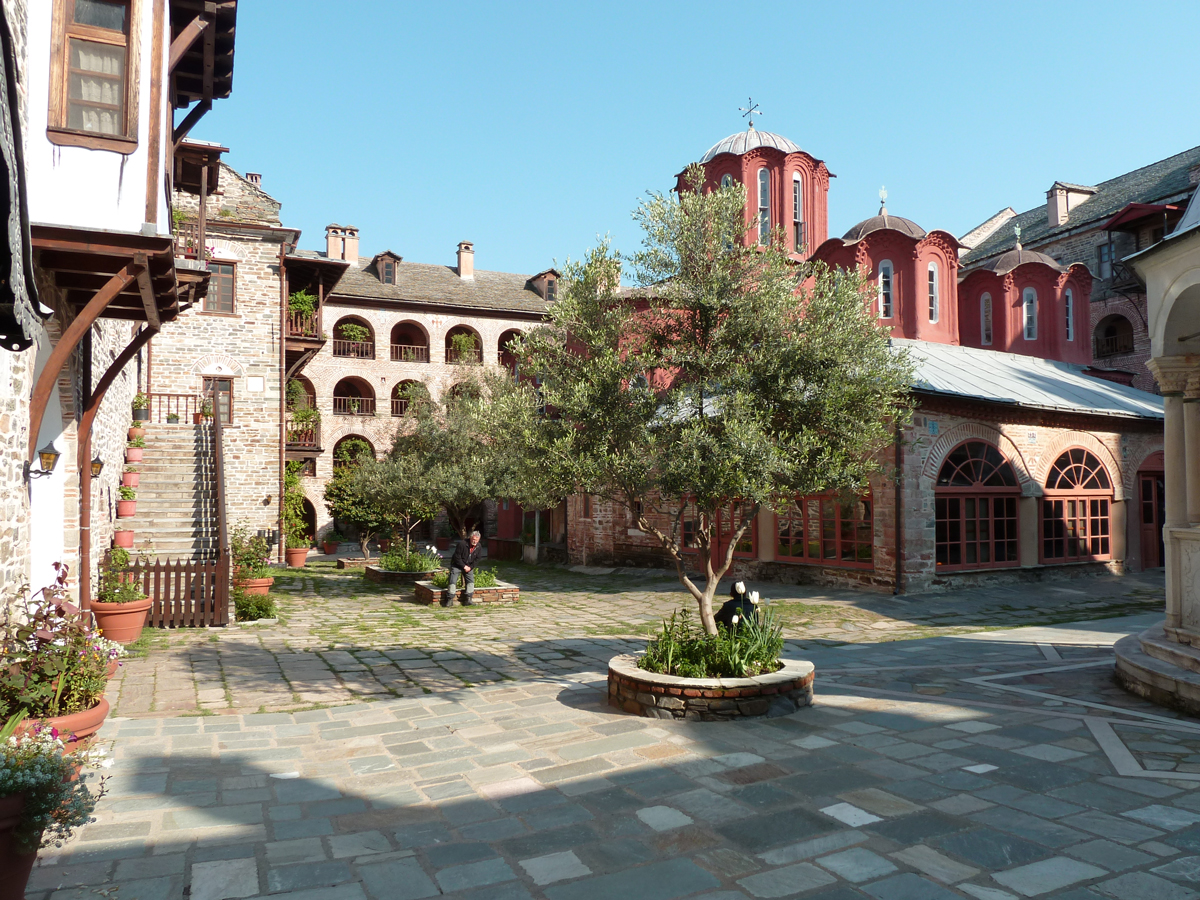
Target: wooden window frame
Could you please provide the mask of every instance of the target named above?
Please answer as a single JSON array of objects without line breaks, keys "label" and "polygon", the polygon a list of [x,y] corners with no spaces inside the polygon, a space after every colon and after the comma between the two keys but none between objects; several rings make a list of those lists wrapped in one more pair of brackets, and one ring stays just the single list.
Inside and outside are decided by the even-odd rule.
[{"label": "wooden window frame", "polygon": [[770,237],[771,221],[771,202],[770,193],[771,183],[770,170],[764,166],[759,169],[756,177],[758,206],[758,231],[757,244],[766,245]]},{"label": "wooden window frame", "polygon": [[[1013,465],[995,445],[983,440],[973,439],[957,444],[946,456],[939,468],[934,490],[935,553],[934,558],[936,571],[971,571],[1015,567],[1020,565],[1020,485]],[[949,562],[951,548],[958,547],[958,562]],[[1004,514],[996,516],[996,502],[1004,502]],[[1003,544],[1005,559],[999,561],[997,550]],[[941,548],[946,548],[946,563],[939,560]],[[1004,523],[1003,534],[998,536],[997,522]],[[989,559],[985,561],[980,559],[984,545]],[[976,559],[967,560],[973,546]],[[979,512],[985,503],[987,508],[986,516]]]},{"label": "wooden window frame", "polygon": [[[1039,562],[1050,565],[1112,560],[1112,508],[1114,500],[1113,480],[1102,461],[1094,454],[1082,447],[1072,447],[1062,451],[1051,468],[1040,504],[1039,527]],[[1072,468],[1088,464],[1089,458],[1096,463],[1089,471],[1102,473],[1109,486],[1092,488],[1077,486],[1066,488],[1048,486],[1050,480],[1056,477],[1062,459],[1075,451],[1083,451],[1081,462],[1072,463]],[[1063,543],[1063,556],[1050,556],[1047,552],[1049,543],[1061,539]],[[1085,544],[1088,552],[1071,554],[1068,550],[1072,541]],[[1063,523],[1062,534],[1049,533],[1048,522]],[[1077,505],[1072,511],[1071,504],[1083,504],[1083,511]],[[1059,513],[1055,505],[1060,503],[1063,510]],[[1070,531],[1073,523],[1076,530]]]},{"label": "wooden window frame", "polygon": [[386,257],[381,263],[380,279],[382,284],[395,285],[395,261]]},{"label": "wooden window frame", "polygon": [[[698,528],[699,512],[690,496],[682,502],[686,508],[680,522],[679,544],[681,552],[690,553],[699,553],[699,548],[695,538]],[[733,510],[740,505],[737,501],[733,501],[718,509],[713,524],[713,537],[714,543],[709,549],[715,561],[725,544],[725,539],[732,535],[733,529],[727,526],[733,521]],[[734,550],[733,559],[752,559],[758,557],[759,549],[758,520],[756,516],[743,540],[750,540],[750,550]]]},{"label": "wooden window frame", "polygon": [[[231,311],[226,311],[207,308],[209,295],[207,292],[202,302],[200,311],[202,315],[233,316],[238,316],[237,291],[237,263],[233,261],[221,260],[210,260],[209,265],[229,266],[232,270],[230,274],[232,289]],[[212,281],[210,277],[209,289],[211,293]]]},{"label": "wooden window frame", "polygon": [[797,253],[803,252],[806,238],[803,214],[803,187],[804,183],[802,175],[794,173],[793,181],[793,251]]},{"label": "wooden window frame", "polygon": [[[127,155],[133,153],[138,147],[142,0],[125,0],[128,10],[128,32],[122,45],[112,39],[115,32],[105,29],[74,24],[74,0],[53,0],[47,139],[53,144],[112,151]],[[67,127],[69,76],[69,45],[72,37],[125,48],[125,95],[124,136],[106,135]],[[159,77],[156,69],[151,72],[152,80]]]},{"label": "wooden window frame", "polygon": [[1069,342],[1073,342],[1075,338],[1074,315],[1074,301],[1073,290],[1068,286],[1064,292],[1064,302],[1066,322],[1066,326],[1065,339]]},{"label": "wooden window frame", "polygon": [[[810,564],[849,569],[870,570],[874,569],[874,505],[872,495],[869,491],[855,501],[870,506],[866,519],[844,519],[843,513],[846,508],[836,493],[826,492],[798,497],[787,512],[774,514],[775,558],[779,562]],[[803,530],[800,546],[804,555],[780,552],[780,523],[792,524],[797,522]],[[851,559],[843,559],[847,541],[844,534],[847,525],[854,532],[848,542],[855,548]],[[861,559],[858,549],[862,545],[870,548],[870,559]],[[824,555],[827,543],[833,546],[834,556],[828,558]],[[811,503],[817,503],[817,514],[815,522],[810,514]],[[832,525],[832,537],[826,537],[825,527],[827,523]],[[814,556],[809,552],[815,540],[819,555]],[[864,539],[860,539],[859,531],[864,525],[868,528]],[[789,549],[794,549],[796,542],[789,540]]]},{"label": "wooden window frame", "polygon": [[[234,378],[225,376],[213,376],[203,375],[201,389],[202,395],[208,394],[207,382],[228,382],[229,386],[228,397],[229,395],[229,415],[228,420],[223,420],[223,425],[232,425],[234,421]],[[219,404],[218,399],[220,391],[213,389],[213,413],[214,417],[219,414]]]}]

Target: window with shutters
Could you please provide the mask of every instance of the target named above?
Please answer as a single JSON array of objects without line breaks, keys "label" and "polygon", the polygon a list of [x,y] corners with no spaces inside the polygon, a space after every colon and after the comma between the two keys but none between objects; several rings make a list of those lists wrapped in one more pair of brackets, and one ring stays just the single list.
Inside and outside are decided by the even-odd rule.
[{"label": "window with shutters", "polygon": [[804,219],[803,188],[802,176],[795,174],[793,178],[793,246],[794,252],[799,253],[803,252],[806,240]]},{"label": "window with shutters", "polygon": [[1037,340],[1038,334],[1038,326],[1037,291],[1032,287],[1027,287],[1023,289],[1022,302],[1024,329],[1024,340]]},{"label": "window with shutters", "polygon": [[937,323],[940,315],[940,288],[937,262],[930,262],[928,268],[928,315],[930,323]]}]

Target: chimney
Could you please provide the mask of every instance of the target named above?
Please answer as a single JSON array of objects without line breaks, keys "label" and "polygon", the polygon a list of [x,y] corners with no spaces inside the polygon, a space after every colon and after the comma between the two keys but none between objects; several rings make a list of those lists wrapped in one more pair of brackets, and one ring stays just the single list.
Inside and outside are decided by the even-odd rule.
[{"label": "chimney", "polygon": [[457,259],[458,273],[461,279],[473,279],[474,273],[474,258],[473,243],[469,241],[463,241],[458,244]]},{"label": "chimney", "polygon": [[346,226],[344,229],[344,253],[342,258],[352,263],[357,263],[359,256],[359,230],[353,226]]},{"label": "chimney", "polygon": [[261,187],[261,181],[262,177],[260,173],[248,173],[244,176],[248,182],[257,187]]},{"label": "chimney", "polygon": [[327,251],[327,258],[335,260],[346,260],[357,263],[359,246],[359,233],[357,228],[352,226],[342,226],[335,224],[331,224],[326,227]]},{"label": "chimney", "polygon": [[1068,219],[1068,198],[1066,189],[1057,183],[1047,192],[1047,203],[1048,225],[1053,228],[1066,223]]}]

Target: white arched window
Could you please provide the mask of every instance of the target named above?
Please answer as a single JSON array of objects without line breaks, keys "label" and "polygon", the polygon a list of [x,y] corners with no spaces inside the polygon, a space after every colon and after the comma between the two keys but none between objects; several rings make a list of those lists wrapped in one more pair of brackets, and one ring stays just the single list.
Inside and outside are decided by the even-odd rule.
[{"label": "white arched window", "polygon": [[758,171],[758,204],[759,226],[759,244],[766,244],[769,238],[771,224],[770,207],[770,174],[768,169],[763,168]]},{"label": "white arched window", "polygon": [[720,184],[722,188],[730,188],[733,184],[733,179],[730,174],[726,174],[722,176]]},{"label": "white arched window", "polygon": [[928,268],[928,314],[930,323],[935,323],[938,321],[940,309],[940,294],[938,272],[938,267],[936,262],[930,262]]},{"label": "white arched window", "polygon": [[982,345],[987,346],[992,344],[993,340],[993,310],[992,299],[990,293],[983,293],[980,299],[981,341]]},{"label": "white arched window", "polygon": [[1073,292],[1071,288],[1065,290],[1065,307],[1066,341],[1074,341],[1073,308]]},{"label": "white arched window", "polygon": [[803,182],[800,174],[796,173],[793,177],[793,232],[794,252],[801,253],[806,241],[805,232],[803,194]]},{"label": "white arched window", "polygon": [[1033,287],[1026,287],[1023,292],[1023,306],[1024,340],[1036,340],[1038,336],[1037,313],[1037,293]]},{"label": "white arched window", "polygon": [[889,260],[882,260],[878,268],[878,314],[880,318],[893,318],[893,263]]}]

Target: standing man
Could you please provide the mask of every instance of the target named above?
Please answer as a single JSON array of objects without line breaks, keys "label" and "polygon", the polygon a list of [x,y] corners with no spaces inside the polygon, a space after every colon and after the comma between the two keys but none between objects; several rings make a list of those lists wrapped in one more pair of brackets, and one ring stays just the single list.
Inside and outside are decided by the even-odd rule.
[{"label": "standing man", "polygon": [[482,550],[480,543],[481,537],[480,532],[472,531],[468,540],[459,541],[451,558],[448,588],[441,601],[441,607],[449,607],[457,595],[457,584],[460,574],[464,579],[466,591],[465,606],[474,605],[473,597],[476,565]]}]

